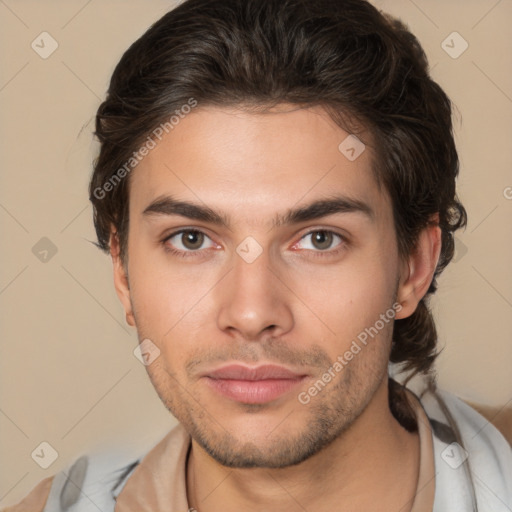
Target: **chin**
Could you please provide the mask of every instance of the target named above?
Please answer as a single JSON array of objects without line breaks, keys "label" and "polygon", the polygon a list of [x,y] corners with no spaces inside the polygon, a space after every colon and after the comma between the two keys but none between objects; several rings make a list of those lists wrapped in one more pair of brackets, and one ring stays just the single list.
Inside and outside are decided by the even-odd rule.
[{"label": "chin", "polygon": [[[291,430],[289,425],[276,423],[276,427],[269,429],[269,421],[262,418],[262,429],[258,431],[258,425],[248,419],[251,424],[249,428],[238,425],[230,431],[223,427],[227,426],[198,424],[193,421],[183,421],[184,426],[198,445],[215,460],[221,465],[231,468],[283,468],[300,464],[318,453],[335,441],[351,424],[353,419],[349,420],[338,414],[324,410],[311,412],[311,417],[303,418],[301,428],[291,413],[290,417],[294,428]],[[242,437],[237,433],[250,431]],[[252,438],[250,433],[253,429],[257,431]]]}]

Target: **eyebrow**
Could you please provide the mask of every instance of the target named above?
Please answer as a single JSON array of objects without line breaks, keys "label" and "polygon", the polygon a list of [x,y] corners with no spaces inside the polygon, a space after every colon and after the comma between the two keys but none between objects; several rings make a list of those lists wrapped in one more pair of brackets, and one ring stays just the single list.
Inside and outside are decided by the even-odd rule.
[{"label": "eyebrow", "polygon": [[[272,221],[273,227],[279,227],[283,225],[290,225],[313,220],[340,213],[360,213],[372,221],[376,218],[372,208],[366,203],[360,200],[344,196],[336,196],[330,198],[320,199],[308,204],[294,209],[290,209],[282,215],[277,214]],[[144,216],[162,215],[167,216],[177,215],[190,219],[221,226],[229,229],[229,217],[223,212],[218,212],[206,206],[187,201],[178,200],[170,196],[163,196],[156,199],[147,206],[143,212]]]}]

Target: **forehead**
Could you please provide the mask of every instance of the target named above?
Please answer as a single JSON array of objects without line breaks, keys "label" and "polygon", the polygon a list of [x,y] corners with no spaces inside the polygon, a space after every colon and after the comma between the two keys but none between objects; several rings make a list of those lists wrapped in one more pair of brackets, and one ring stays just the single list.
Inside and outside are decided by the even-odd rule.
[{"label": "forehead", "polygon": [[[130,214],[139,214],[156,198],[167,195],[204,203],[215,210],[236,211],[239,218],[244,217],[246,222],[252,223],[297,204],[340,193],[348,197],[371,204],[377,215],[387,199],[382,196],[372,171],[374,155],[371,144],[364,144],[336,124],[321,107],[303,108],[290,105],[280,105],[265,113],[256,113],[236,108],[228,108],[199,105],[177,123],[143,159],[132,173],[130,180]],[[367,143],[370,139],[367,132],[363,138]]]}]

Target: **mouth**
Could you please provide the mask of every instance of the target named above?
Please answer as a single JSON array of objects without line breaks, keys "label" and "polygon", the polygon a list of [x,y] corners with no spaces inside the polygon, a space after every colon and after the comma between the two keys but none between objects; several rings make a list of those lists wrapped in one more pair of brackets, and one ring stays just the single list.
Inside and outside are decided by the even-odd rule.
[{"label": "mouth", "polygon": [[247,404],[263,404],[273,401],[297,388],[309,376],[292,371],[284,367],[273,365],[264,365],[256,367],[249,367],[237,364],[232,364],[205,373],[202,377],[207,385],[217,393],[236,402]]}]

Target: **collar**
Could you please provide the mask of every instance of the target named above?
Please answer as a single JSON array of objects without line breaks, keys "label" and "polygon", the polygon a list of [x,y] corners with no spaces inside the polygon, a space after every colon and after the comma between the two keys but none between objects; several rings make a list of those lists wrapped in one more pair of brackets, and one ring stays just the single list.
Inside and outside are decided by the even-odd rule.
[{"label": "collar", "polygon": [[[191,438],[182,425],[178,424],[142,459],[128,479],[117,498],[115,512],[152,512],[158,510],[189,511],[186,490],[186,464],[191,445]],[[420,469],[416,495],[410,512],[421,512],[432,511],[434,499],[435,476],[432,432],[428,418],[420,402],[413,394],[409,393],[417,419],[420,442]]]},{"label": "collar", "polygon": [[186,511],[190,508],[187,503],[186,488],[186,461],[191,445],[191,438],[182,425],[178,424],[142,459],[128,479],[117,498],[115,512],[150,512],[166,510],[173,511]]}]

